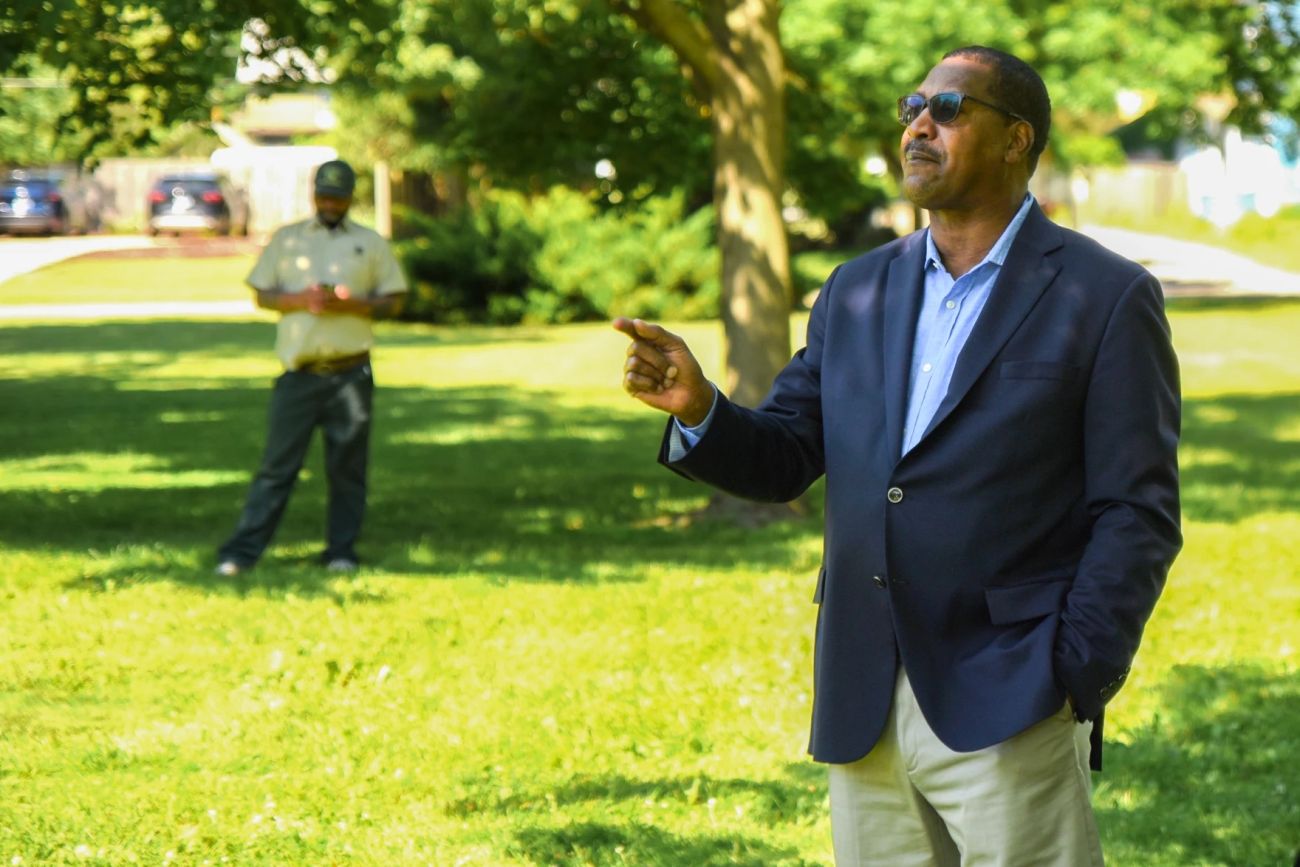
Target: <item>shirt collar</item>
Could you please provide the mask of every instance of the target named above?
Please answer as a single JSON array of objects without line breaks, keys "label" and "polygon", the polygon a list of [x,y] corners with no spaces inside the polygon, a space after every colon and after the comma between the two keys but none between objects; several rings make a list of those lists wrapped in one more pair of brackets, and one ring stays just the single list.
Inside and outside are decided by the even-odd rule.
[{"label": "shirt collar", "polygon": [[[971,269],[972,272],[987,263],[992,263],[1000,267],[1004,263],[1017,234],[1027,217],[1031,206],[1034,200],[1031,194],[1027,193],[1018,211],[981,262]],[[943,269],[942,261],[933,240],[931,231],[927,228],[926,233],[926,259],[925,266],[927,270],[932,267]]]},{"label": "shirt collar", "polygon": [[309,223],[309,228],[313,231],[324,231],[330,233],[338,232],[347,234],[350,230],[351,220],[345,215],[337,226],[333,228],[327,226],[320,220],[318,215],[314,215]]}]

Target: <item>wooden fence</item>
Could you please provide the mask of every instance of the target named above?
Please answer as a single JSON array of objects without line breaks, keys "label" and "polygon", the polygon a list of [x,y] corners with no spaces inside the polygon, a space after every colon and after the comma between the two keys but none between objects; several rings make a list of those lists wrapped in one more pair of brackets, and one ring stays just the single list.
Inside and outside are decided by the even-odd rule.
[{"label": "wooden fence", "polygon": [[148,193],[155,180],[166,174],[210,170],[222,171],[245,193],[249,206],[249,233],[263,238],[280,225],[307,216],[312,210],[311,184],[316,166],[336,156],[332,148],[269,146],[227,148],[216,151],[211,158],[171,159],[113,158],[103,160],[94,172],[102,202],[102,220],[105,226],[116,230],[145,231],[148,218]]}]

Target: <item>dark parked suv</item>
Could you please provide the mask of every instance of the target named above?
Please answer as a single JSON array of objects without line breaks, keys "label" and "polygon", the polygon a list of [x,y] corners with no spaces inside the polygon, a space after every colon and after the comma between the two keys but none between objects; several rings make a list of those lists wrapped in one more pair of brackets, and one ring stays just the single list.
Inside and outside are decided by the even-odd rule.
[{"label": "dark parked suv", "polygon": [[148,231],[152,236],[164,232],[210,231],[219,234],[248,234],[248,210],[246,196],[224,176],[216,173],[189,173],[164,176],[154,183],[149,194],[149,210]]},{"label": "dark parked suv", "polygon": [[0,183],[0,232],[46,234],[82,233],[100,229],[100,196],[94,183],[74,173],[51,169],[16,169],[6,173]]}]

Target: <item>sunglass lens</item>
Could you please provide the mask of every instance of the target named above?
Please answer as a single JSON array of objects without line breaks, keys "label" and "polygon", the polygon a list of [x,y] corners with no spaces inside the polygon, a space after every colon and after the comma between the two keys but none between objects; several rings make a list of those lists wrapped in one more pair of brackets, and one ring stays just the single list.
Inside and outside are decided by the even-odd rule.
[{"label": "sunglass lens", "polygon": [[945,124],[953,121],[959,113],[962,100],[962,94],[948,92],[937,94],[930,99],[929,104],[931,116],[936,123]]},{"label": "sunglass lens", "polygon": [[923,96],[914,93],[898,99],[898,119],[902,125],[910,125],[926,106],[927,102]]}]

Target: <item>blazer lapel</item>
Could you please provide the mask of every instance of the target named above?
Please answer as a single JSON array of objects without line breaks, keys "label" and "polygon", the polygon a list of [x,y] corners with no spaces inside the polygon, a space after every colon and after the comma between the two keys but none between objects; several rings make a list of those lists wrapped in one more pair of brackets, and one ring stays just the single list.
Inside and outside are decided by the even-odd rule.
[{"label": "blazer lapel", "polygon": [[923,293],[922,281],[925,253],[924,232],[916,232],[899,255],[890,264],[886,280],[884,342],[884,371],[886,426],[888,432],[890,455],[894,461],[900,457],[903,431],[907,408],[909,382],[914,340]]},{"label": "blazer lapel", "polygon": [[1060,230],[1045,217],[1035,202],[1016,237],[988,299],[959,357],[946,395],[939,405],[922,438],[935,429],[960,402],[1020,325],[1060,270],[1060,264],[1046,255],[1063,244]]}]

